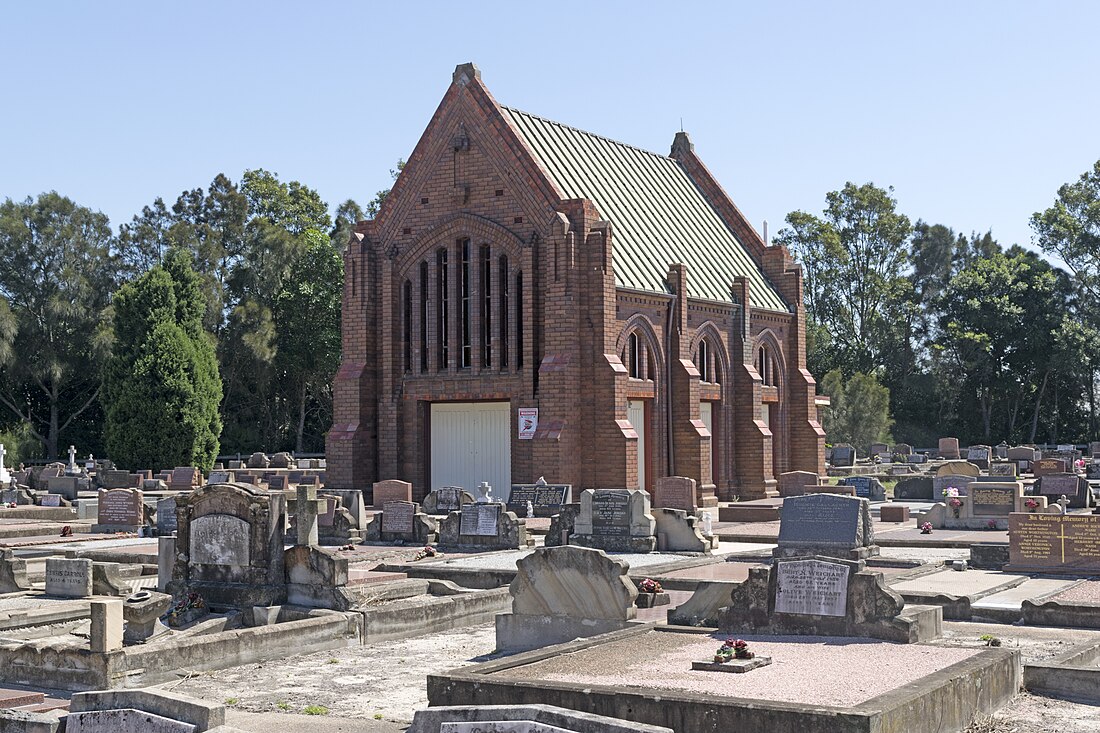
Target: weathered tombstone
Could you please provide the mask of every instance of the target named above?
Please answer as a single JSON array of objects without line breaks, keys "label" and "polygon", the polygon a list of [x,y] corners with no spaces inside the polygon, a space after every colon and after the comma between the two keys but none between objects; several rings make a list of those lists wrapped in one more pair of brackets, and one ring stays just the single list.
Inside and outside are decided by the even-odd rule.
[{"label": "weathered tombstone", "polygon": [[172,470],[168,482],[170,489],[177,491],[189,491],[201,484],[202,476],[198,468],[191,466],[185,467],[177,467]]},{"label": "weathered tombstone", "polygon": [[894,488],[894,501],[901,501],[906,500],[913,501],[931,501],[937,498],[934,492],[933,478],[925,476],[918,476],[899,481]]},{"label": "weathered tombstone", "polygon": [[[474,501],[473,496],[459,487],[441,487],[430,492],[423,501],[423,508],[426,513],[432,515],[446,515],[453,511],[460,511],[462,506]],[[513,487],[513,495],[515,492],[515,487]]]},{"label": "weathered tombstone", "polygon": [[133,488],[133,481],[129,472],[120,470],[110,470],[99,473],[99,483],[101,488],[109,489],[124,488]]},{"label": "weathered tombstone", "polygon": [[1017,478],[1017,463],[994,463],[989,468],[989,472],[990,476]]},{"label": "weathered tombstone", "polygon": [[1037,483],[1037,494],[1048,497],[1049,502],[1060,496],[1065,495],[1071,508],[1085,508],[1091,505],[1091,491],[1086,479],[1072,473],[1052,473],[1043,475]]},{"label": "weathered tombstone", "polygon": [[39,496],[40,501],[38,505],[46,507],[61,507],[61,506],[70,504],[61,495],[55,494],[50,494],[46,493]]},{"label": "weathered tombstone", "polygon": [[514,549],[527,547],[528,541],[525,520],[517,517],[516,513],[506,510],[505,504],[472,502],[462,506],[459,511],[452,512],[440,522],[440,545],[446,547],[476,547],[482,549]]},{"label": "weathered tombstone", "polygon": [[1005,460],[1007,457],[1007,452],[1010,446],[1003,442],[993,447],[993,457],[999,460]]},{"label": "weathered tombstone", "polygon": [[917,465],[926,463],[928,460],[928,455],[915,453],[907,456],[907,463]]},{"label": "weathered tombstone", "polygon": [[1100,460],[1096,459],[1091,459],[1086,465],[1086,478],[1089,480],[1100,480]]},{"label": "weathered tombstone", "polygon": [[842,467],[846,467],[853,466],[856,461],[856,451],[851,445],[845,444],[833,445],[832,452],[832,458],[831,462],[833,466]]},{"label": "weathered tombstone", "polygon": [[230,471],[224,470],[214,470],[209,473],[207,480],[207,483],[225,483],[230,482],[233,478]]},{"label": "weathered tombstone", "polygon": [[889,474],[892,476],[902,476],[910,474],[913,470],[906,464],[899,465],[891,465]]},{"label": "weathered tombstone", "polygon": [[178,519],[175,568],[167,590],[177,597],[196,591],[211,605],[241,607],[280,605],[286,597],[283,561],[283,537],[286,524],[286,499],[284,494],[240,483],[210,484],[176,497]]},{"label": "weathered tombstone", "polygon": [[907,643],[913,643],[939,637],[943,611],[937,606],[916,606],[907,609],[901,596],[886,586],[882,573],[863,569],[863,561],[836,559],[829,556],[797,559],[779,559],[770,567],[750,568],[748,580],[734,585],[728,605],[719,612],[717,622],[723,633],[751,633],[869,637]]},{"label": "weathered tombstone", "polygon": [[1013,461],[1024,461],[1031,462],[1037,460],[1041,457],[1038,451],[1032,447],[1028,446],[1017,446],[1008,448],[1006,455],[1006,459]]},{"label": "weathered tombstone", "polygon": [[657,478],[652,506],[658,508],[678,509],[694,515],[698,508],[697,501],[697,482],[691,478],[679,476],[669,476]]},{"label": "weathered tombstone", "polygon": [[938,442],[938,455],[942,458],[956,460],[960,458],[959,442],[957,438],[952,437],[940,438]]},{"label": "weathered tombstone", "polygon": [[27,577],[25,560],[16,558],[13,550],[6,548],[0,548],[0,594],[13,593],[28,590],[32,587]]},{"label": "weathered tombstone", "polygon": [[574,525],[574,532],[570,537],[570,543],[603,550],[625,552],[653,552],[656,548],[655,521],[649,511],[650,506],[648,493],[644,491],[631,491],[626,489],[600,490],[589,489],[581,493],[581,510]]},{"label": "weathered tombstone", "polygon": [[45,591],[46,595],[54,596],[84,598],[92,595],[92,560],[84,558],[76,559],[51,558],[46,558]]},{"label": "weathered tombstone", "polygon": [[391,479],[372,484],[373,486],[372,503],[374,507],[381,507],[388,502],[395,501],[412,502],[412,483]]},{"label": "weathered tombstone", "polygon": [[80,478],[73,476],[58,476],[46,478],[46,490],[50,493],[59,494],[69,501],[76,501],[80,484]]},{"label": "weathered tombstone", "polygon": [[1063,474],[1068,472],[1067,462],[1063,459],[1059,458],[1044,458],[1032,462],[1032,473],[1036,478],[1051,474]]},{"label": "weathered tombstone", "polygon": [[889,446],[885,443],[880,442],[870,443],[870,450],[869,448],[870,455],[875,456],[882,454],[890,453]]},{"label": "weathered tombstone", "polygon": [[562,505],[569,502],[571,496],[572,486],[568,484],[549,484],[541,479],[533,484],[512,484],[507,503],[508,510],[514,512],[519,516],[526,517],[526,509],[528,501],[532,505],[535,517],[551,517],[558,513]]},{"label": "weathered tombstone", "polygon": [[321,547],[300,544],[285,551],[284,556],[287,590],[287,602],[294,605],[343,611],[351,610],[357,600],[346,588],[349,580],[347,559]]},{"label": "weathered tombstone", "polygon": [[332,489],[326,488],[324,493],[336,496],[341,500],[341,507],[348,511],[354,528],[361,530],[366,526],[367,520],[365,499],[362,491],[353,489]]},{"label": "weathered tombstone", "polygon": [[789,472],[781,473],[778,478],[778,490],[781,497],[799,496],[805,493],[805,487],[819,484],[820,477],[815,473],[803,471],[791,471]]},{"label": "weathered tombstone", "polygon": [[513,601],[512,613],[496,616],[497,649],[511,651],[528,650],[625,628],[636,615],[634,603],[638,591],[627,576],[628,566],[609,557],[602,551],[580,547],[564,546],[538,549],[517,562],[517,573],[509,588]]},{"label": "weathered tombstone", "polygon": [[97,523],[93,530],[100,533],[121,532],[137,532],[145,523],[145,513],[143,493],[136,489],[102,489],[98,492]]},{"label": "weathered tombstone", "polygon": [[842,479],[838,484],[855,487],[855,496],[862,498],[866,498],[872,501],[885,501],[885,488],[878,479],[865,476],[853,476]]},{"label": "weathered tombstone", "polygon": [[785,500],[781,515],[778,545],[773,551],[773,557],[802,557],[818,555],[856,560],[861,560],[878,554],[879,548],[875,544],[868,499],[830,494],[811,494]]},{"label": "weathered tombstone", "polygon": [[411,543],[426,545],[436,540],[437,524],[435,519],[421,512],[419,506],[412,501],[397,501],[387,501],[382,507],[382,512],[371,517],[365,529],[365,537],[367,541],[388,543],[395,542]]},{"label": "weathered tombstone", "polygon": [[162,535],[158,537],[158,551],[157,562],[158,576],[157,591],[164,593],[172,579],[176,558],[176,537],[174,533],[170,535]]},{"label": "weathered tombstone", "polygon": [[1100,515],[1085,514],[1013,513],[1009,518],[1009,564],[1004,569],[1014,572],[1018,571],[1070,573],[1083,576],[1100,574]]},{"label": "weathered tombstone", "polygon": [[156,509],[157,531],[158,536],[161,536],[173,534],[177,528],[176,504],[175,497],[168,497],[157,501]]},{"label": "weathered tombstone", "polygon": [[950,461],[939,466],[936,471],[936,477],[955,475],[971,477],[978,477],[981,473],[980,469],[972,463],[965,461]]},{"label": "weathered tombstone", "polygon": [[913,454],[913,449],[911,445],[906,443],[899,443],[894,446],[893,451],[896,455],[897,454],[908,457]]},{"label": "weathered tombstone", "polygon": [[581,506],[579,502],[562,505],[560,512],[551,518],[550,525],[543,544],[548,547],[553,546],[568,545],[570,537],[573,533],[576,520],[580,514]]},{"label": "weathered tombstone", "polygon": [[981,469],[988,469],[991,456],[991,447],[986,445],[976,445],[968,447],[967,454],[967,461],[977,466]]},{"label": "weathered tombstone", "polygon": [[286,469],[296,468],[297,466],[295,461],[291,454],[286,452],[279,452],[270,457],[269,467],[275,468]]},{"label": "weathered tombstone", "polygon": [[[713,538],[704,536],[701,525],[702,520],[694,512],[690,513],[681,509],[659,507],[651,510],[655,521],[655,529],[657,537],[657,549],[661,551],[674,552],[689,552],[710,553],[713,546]],[[709,513],[703,516],[709,517]]]},{"label": "weathered tombstone", "polygon": [[1023,484],[1018,482],[971,481],[959,497],[944,497],[943,501],[932,506],[918,521],[930,523],[934,528],[961,529],[987,529],[992,526],[1001,529],[1007,529],[1007,517],[1022,504],[1023,497]]},{"label": "weathered tombstone", "polygon": [[246,462],[247,468],[253,469],[262,468],[268,468],[270,465],[270,460],[267,455],[261,452],[256,452],[249,457]]}]

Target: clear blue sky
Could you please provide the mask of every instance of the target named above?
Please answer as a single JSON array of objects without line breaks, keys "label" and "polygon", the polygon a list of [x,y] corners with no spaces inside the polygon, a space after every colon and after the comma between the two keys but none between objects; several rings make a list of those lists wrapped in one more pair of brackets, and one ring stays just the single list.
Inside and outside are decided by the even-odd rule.
[{"label": "clear blue sky", "polygon": [[52,189],[108,214],[116,227],[160,195],[171,203],[182,189],[207,185],[219,171],[237,180],[246,168],[262,167],[315,188],[332,206],[349,197],[364,203],[389,183],[387,172],[398,158],[407,157],[448,85],[455,64],[474,60],[497,101],[665,154],[682,119],[696,149],[755,226],[768,219],[774,233],[791,209],[821,212],[825,193],[851,181],[894,186],[901,212],[967,232],[991,229],[1002,244],[1030,242],[1029,215],[1052,204],[1058,185],[1075,179],[1100,157],[1099,2],[883,2],[805,3],[473,2],[334,3],[330,2],[42,2],[7,3],[0,46],[0,197],[22,198]]}]

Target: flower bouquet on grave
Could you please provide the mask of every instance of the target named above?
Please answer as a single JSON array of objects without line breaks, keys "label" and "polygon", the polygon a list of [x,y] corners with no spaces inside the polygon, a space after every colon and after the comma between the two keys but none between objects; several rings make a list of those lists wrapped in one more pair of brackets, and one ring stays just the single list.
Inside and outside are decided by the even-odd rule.
[{"label": "flower bouquet on grave", "polygon": [[647,578],[639,583],[639,591],[643,593],[663,593],[663,588],[659,582],[649,578]]},{"label": "flower bouquet on grave", "polygon": [[997,524],[996,520],[992,519],[990,519],[987,523],[987,529],[992,530],[996,530],[997,528]]},{"label": "flower bouquet on grave", "polygon": [[1028,498],[1024,501],[1024,505],[1028,510],[1029,512],[1034,513],[1038,508],[1040,503],[1034,498]]},{"label": "flower bouquet on grave", "polygon": [[933,529],[931,523],[926,521],[919,526],[921,534],[931,534]]},{"label": "flower bouquet on grave", "polygon": [[953,514],[955,518],[959,518],[960,514],[960,509],[962,505],[961,499],[956,496],[954,496],[948,499],[948,505],[952,508]]},{"label": "flower bouquet on grave", "polygon": [[750,651],[747,642],[741,639],[731,639],[725,640],[722,647],[719,648],[715,654],[714,659],[715,663],[722,663],[729,662],[732,658],[743,659],[753,659],[755,656],[754,652]]},{"label": "flower bouquet on grave", "polygon": [[437,557],[440,553],[436,549],[429,545],[426,545],[422,550],[418,552],[414,558],[414,561],[418,561],[426,558]]},{"label": "flower bouquet on grave", "polygon": [[961,493],[957,487],[947,487],[943,489],[942,494],[944,498],[959,497]]}]

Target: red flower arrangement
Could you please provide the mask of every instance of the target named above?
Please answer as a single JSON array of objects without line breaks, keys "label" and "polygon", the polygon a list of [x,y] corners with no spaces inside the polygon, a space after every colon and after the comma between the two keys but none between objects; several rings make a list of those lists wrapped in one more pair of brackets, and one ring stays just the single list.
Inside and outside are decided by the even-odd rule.
[{"label": "red flower arrangement", "polygon": [[734,658],[741,659],[753,659],[755,656],[754,652],[750,651],[747,642],[741,639],[734,639],[730,638],[725,641],[715,654],[714,659],[715,663],[724,663],[729,661]]},{"label": "red flower arrangement", "polygon": [[639,583],[639,591],[645,593],[663,593],[663,588],[659,582],[649,578],[647,578]]}]

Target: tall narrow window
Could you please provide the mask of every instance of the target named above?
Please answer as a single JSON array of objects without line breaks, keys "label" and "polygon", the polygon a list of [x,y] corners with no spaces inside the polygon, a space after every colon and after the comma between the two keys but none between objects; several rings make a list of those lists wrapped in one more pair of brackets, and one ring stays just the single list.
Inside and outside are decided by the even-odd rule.
[{"label": "tall narrow window", "polygon": [[509,316],[509,272],[507,256],[501,255],[498,262],[498,284],[499,310],[498,325],[500,349],[499,362],[501,369],[507,371],[509,363]]},{"label": "tall narrow window", "polygon": [[403,368],[406,373],[411,372],[412,368],[412,284],[410,280],[405,280],[403,287],[403,345],[404,361]]},{"label": "tall narrow window", "polygon": [[446,249],[438,249],[436,257],[436,275],[437,297],[436,307],[437,341],[438,360],[436,368],[440,371],[445,371],[448,367],[448,337],[449,333],[448,322],[448,258]]},{"label": "tall narrow window", "polygon": [[471,367],[472,358],[470,311],[471,283],[470,243],[468,239],[460,240],[461,260],[460,290],[461,330],[461,348],[460,355],[462,368]]},{"label": "tall narrow window", "polygon": [[523,277],[522,273],[517,273],[516,278],[516,287],[515,297],[517,317],[516,320],[516,365],[517,369],[522,369],[524,365],[524,334],[523,330],[524,324],[523,297]]},{"label": "tall narrow window", "polygon": [[490,247],[486,244],[479,247],[479,276],[481,291],[481,334],[482,368],[491,368],[492,361],[492,264]]},{"label": "tall narrow window", "polygon": [[641,369],[639,339],[637,333],[631,333],[628,338],[627,352],[628,370],[630,378],[641,378]]},{"label": "tall narrow window", "polygon": [[700,381],[705,382],[711,382],[709,355],[709,349],[707,341],[704,338],[699,344],[697,360],[697,368],[700,374]]},{"label": "tall narrow window", "polygon": [[429,292],[429,266],[427,260],[420,263],[420,327],[419,332],[420,354],[420,371],[425,374],[428,370],[429,349],[428,338]]}]

